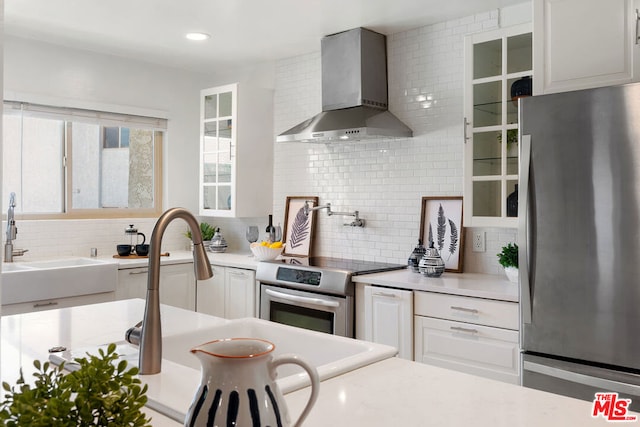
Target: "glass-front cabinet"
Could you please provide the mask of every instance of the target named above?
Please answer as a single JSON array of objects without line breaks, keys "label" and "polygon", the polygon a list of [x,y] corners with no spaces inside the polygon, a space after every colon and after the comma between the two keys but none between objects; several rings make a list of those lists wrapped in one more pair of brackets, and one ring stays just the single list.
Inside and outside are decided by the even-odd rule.
[{"label": "glass-front cabinet", "polygon": [[484,226],[517,227],[517,186],[519,169],[518,98],[532,94],[532,35],[530,23],[499,30],[467,36],[465,40],[465,115],[464,124],[465,152],[464,221],[467,226]]},{"label": "glass-front cabinet", "polygon": [[272,92],[264,89],[250,89],[246,86],[236,83],[202,90],[200,102],[200,171],[199,214],[205,216],[242,217],[264,216],[272,211],[273,144]]},{"label": "glass-front cabinet", "polygon": [[204,215],[211,211],[231,211],[232,201],[232,178],[235,164],[231,161],[235,154],[236,140],[235,124],[236,118],[236,85],[231,85],[202,91],[202,105],[201,174],[202,186],[201,193],[200,214]]}]

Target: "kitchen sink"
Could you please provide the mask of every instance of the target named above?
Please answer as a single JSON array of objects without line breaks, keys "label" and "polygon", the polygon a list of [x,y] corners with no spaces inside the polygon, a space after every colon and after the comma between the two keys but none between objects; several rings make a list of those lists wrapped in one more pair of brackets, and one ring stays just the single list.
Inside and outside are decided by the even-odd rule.
[{"label": "kitchen sink", "polygon": [[[188,351],[194,347],[209,341],[226,338],[245,337],[265,339],[275,344],[274,356],[287,353],[295,353],[317,368],[320,379],[325,380],[361,367],[397,355],[397,348],[303,329],[255,318],[230,320],[229,323],[173,336],[163,336],[163,359],[185,366],[200,370],[199,360]],[[307,374],[298,365],[284,365],[278,368],[278,384],[282,392],[287,393],[305,387],[310,384]]]},{"label": "kitchen sink", "polygon": [[4,263],[2,266],[2,272],[13,272],[31,270],[34,268],[21,263]]},{"label": "kitchen sink", "polygon": [[[64,259],[59,259],[40,261],[36,261],[24,263],[25,267],[32,268],[44,269],[59,268],[77,267],[88,266],[93,266],[109,264],[109,262],[101,260],[89,258],[62,258]],[[20,265],[23,263],[14,263],[14,265]],[[4,264],[5,266],[10,264]]]},{"label": "kitchen sink", "polygon": [[[393,356],[397,354],[397,349],[389,346],[332,335],[289,326],[254,318],[245,318],[230,320],[220,319],[222,323],[196,330],[163,336],[163,355],[162,370],[160,374],[140,376],[141,380],[149,386],[147,406],[179,422],[183,422],[188,407],[200,382],[201,370],[199,360],[189,350],[194,347],[213,340],[238,337],[266,339],[274,343],[275,349],[273,353],[275,357],[282,354],[293,353],[304,359],[317,369],[321,381],[325,380]],[[296,365],[283,365],[277,368],[278,375],[277,382],[280,389],[284,394],[306,387],[310,382],[305,372]],[[104,348],[106,345],[87,348],[81,348],[50,356],[51,361],[57,364],[65,360],[67,369],[74,369],[71,359],[97,353],[98,348]],[[131,365],[137,365],[138,357],[137,347],[121,340],[117,345],[117,353]]]},{"label": "kitchen sink", "polygon": [[51,260],[27,262],[6,263],[2,264],[2,275],[1,288],[3,305],[54,299],[115,291],[117,280],[117,263],[89,258],[62,258]]}]

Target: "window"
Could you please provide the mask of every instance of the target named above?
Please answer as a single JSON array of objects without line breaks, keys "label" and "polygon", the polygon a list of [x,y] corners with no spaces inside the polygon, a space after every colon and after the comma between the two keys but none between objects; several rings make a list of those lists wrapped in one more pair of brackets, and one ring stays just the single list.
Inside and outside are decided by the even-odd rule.
[{"label": "window", "polygon": [[[146,117],[10,102],[5,101],[3,119],[3,194],[17,193],[16,212],[29,216],[47,218],[83,218],[157,216],[161,211],[161,150],[167,120]],[[9,199],[3,201],[3,211],[7,210]]]}]

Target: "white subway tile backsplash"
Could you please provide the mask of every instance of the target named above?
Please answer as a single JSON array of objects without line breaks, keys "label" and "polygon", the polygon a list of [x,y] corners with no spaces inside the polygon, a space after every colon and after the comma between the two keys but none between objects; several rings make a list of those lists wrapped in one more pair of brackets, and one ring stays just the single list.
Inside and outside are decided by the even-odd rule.
[{"label": "white subway tile backsplash", "polygon": [[[278,221],[284,221],[284,206],[287,195],[318,195],[321,204],[330,202],[335,211],[358,211],[368,224],[365,228],[343,227],[351,218],[328,216],[324,210],[317,211],[315,253],[326,256],[404,263],[418,239],[420,222],[421,198],[425,196],[460,196],[463,190],[463,155],[462,130],[464,58],[464,36],[469,33],[497,27],[499,14],[496,10],[389,35],[387,39],[389,109],[414,130],[414,138],[366,142],[323,144],[283,143],[275,145],[274,214]],[[274,127],[278,134],[321,111],[320,52],[316,52],[279,61],[276,72]],[[515,239],[515,230],[489,229],[487,233],[487,252],[483,254],[473,253],[468,244],[465,250],[465,271],[500,273],[496,255],[503,242]]]},{"label": "white subway tile backsplash", "polygon": [[[69,256],[86,257],[90,256],[90,250],[93,246],[98,249],[98,256],[110,256],[116,254],[116,244],[129,243],[125,236],[124,230],[130,224],[134,224],[138,231],[145,234],[148,243],[157,219],[139,218],[134,219],[72,220],[17,220],[18,234],[14,244],[14,248],[29,249],[26,254],[16,259],[20,261],[27,261]],[[188,240],[183,234],[187,229],[187,225],[183,222],[177,222],[169,225],[164,235],[162,247],[162,251],[183,250],[188,247]],[[2,227],[6,227],[5,220]]]}]

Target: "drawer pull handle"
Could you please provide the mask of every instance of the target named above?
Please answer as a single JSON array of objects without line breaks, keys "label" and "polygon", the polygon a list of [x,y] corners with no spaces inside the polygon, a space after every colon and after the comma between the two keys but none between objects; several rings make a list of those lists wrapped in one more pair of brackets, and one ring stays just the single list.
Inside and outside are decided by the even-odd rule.
[{"label": "drawer pull handle", "polygon": [[53,306],[58,305],[58,302],[52,301],[45,303],[37,303],[33,305],[34,308],[38,308],[42,307]]},{"label": "drawer pull handle", "polygon": [[377,292],[373,293],[374,296],[378,296],[392,298],[396,298],[397,296],[396,294],[383,292]]},{"label": "drawer pull handle", "polygon": [[478,333],[478,330],[469,328],[465,328],[456,326],[453,326],[449,328],[454,331],[469,333],[474,334]]},{"label": "drawer pull handle", "polygon": [[137,270],[139,271],[135,271],[129,272],[129,275],[136,275],[147,274],[148,272],[148,270]]},{"label": "drawer pull handle", "polygon": [[463,307],[455,306],[451,306],[449,307],[453,310],[461,311],[474,314],[479,314],[479,311],[476,309],[467,308]]}]

